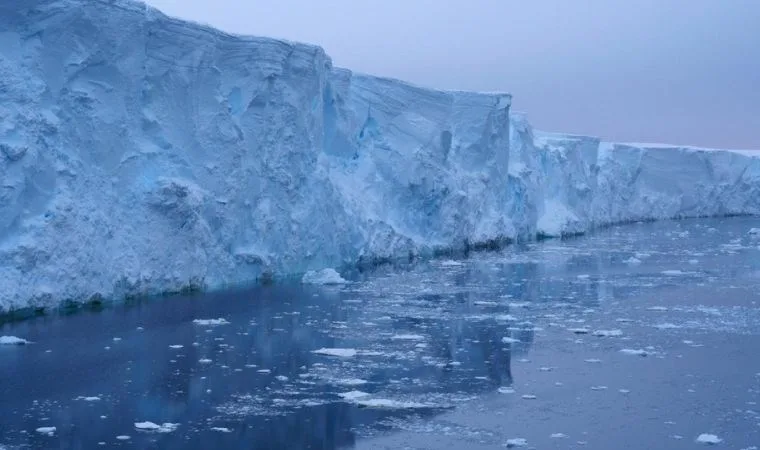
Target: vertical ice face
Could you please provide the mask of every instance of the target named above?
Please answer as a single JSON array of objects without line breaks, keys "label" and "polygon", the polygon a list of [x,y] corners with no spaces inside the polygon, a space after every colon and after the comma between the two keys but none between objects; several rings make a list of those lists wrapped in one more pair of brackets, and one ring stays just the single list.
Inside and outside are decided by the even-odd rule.
[{"label": "vertical ice face", "polygon": [[140,3],[127,0],[7,0],[0,3],[0,191],[0,311],[34,305],[45,306],[100,297],[113,298],[251,282],[259,278],[429,254],[444,249],[499,245],[510,240],[582,232],[601,224],[653,218],[760,212],[760,159],[740,153],[601,143],[594,138],[534,132],[525,118],[510,113],[511,97],[507,94],[442,92],[335,68],[321,48],[269,39],[235,36],[168,17]]}]

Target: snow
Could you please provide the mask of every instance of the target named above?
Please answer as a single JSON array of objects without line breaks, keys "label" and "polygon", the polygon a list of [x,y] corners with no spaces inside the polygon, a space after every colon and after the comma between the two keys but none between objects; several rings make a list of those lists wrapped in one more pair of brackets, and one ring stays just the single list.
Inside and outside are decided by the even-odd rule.
[{"label": "snow", "polygon": [[697,437],[696,442],[698,443],[710,445],[716,445],[722,442],[722,439],[721,439],[717,436],[713,434],[701,434]]},{"label": "snow", "polygon": [[0,345],[23,345],[30,344],[31,342],[21,338],[14,336],[0,336]]},{"label": "snow", "polygon": [[601,225],[653,219],[760,213],[760,159],[749,152],[711,151],[675,146],[606,143],[596,138],[536,132],[523,116],[510,113],[510,94],[440,91],[336,68],[320,47],[257,37],[232,36],[205,26],[174,19],[137,1],[7,0],[0,2],[0,22],[4,50],[0,58],[0,171],[4,195],[0,207],[0,312],[27,307],[54,307],[65,301],[84,301],[211,289],[309,273],[335,275],[330,269],[436,255],[440,249],[463,250],[477,245],[585,232]]},{"label": "snow", "polygon": [[353,357],[357,355],[357,350],[352,348],[321,348],[311,352],[313,353],[321,355],[348,358]]},{"label": "snow", "polygon": [[179,424],[173,423],[164,423],[161,425],[148,421],[143,422],[135,422],[134,425],[135,428],[140,431],[160,433],[167,433],[175,431],[178,428]]},{"label": "snow", "polygon": [[306,284],[325,285],[333,285],[346,284],[347,282],[338,272],[331,268],[327,268],[319,271],[308,271],[302,278],[302,283]]}]

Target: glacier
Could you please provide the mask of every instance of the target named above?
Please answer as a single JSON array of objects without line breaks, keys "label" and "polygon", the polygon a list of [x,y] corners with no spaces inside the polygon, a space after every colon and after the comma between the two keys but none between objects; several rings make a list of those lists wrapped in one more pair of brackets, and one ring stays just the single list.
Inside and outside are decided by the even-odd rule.
[{"label": "glacier", "polygon": [[202,289],[214,289],[318,271],[429,257],[446,252],[495,247],[514,241],[582,233],[600,226],[642,220],[760,213],[760,158],[748,151],[725,151],[661,145],[607,143],[593,137],[545,133],[534,130],[524,116],[511,112],[510,94],[440,91],[336,68],[320,47],[265,38],[230,35],[209,27],[168,17],[155,9],[133,0],[4,0],[0,4],[0,312]]}]

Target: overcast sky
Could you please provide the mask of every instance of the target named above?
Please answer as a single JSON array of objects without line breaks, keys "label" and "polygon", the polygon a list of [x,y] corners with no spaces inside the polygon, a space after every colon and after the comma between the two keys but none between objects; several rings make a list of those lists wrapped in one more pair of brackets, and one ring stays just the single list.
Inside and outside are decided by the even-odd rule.
[{"label": "overcast sky", "polygon": [[595,135],[618,141],[687,144],[712,147],[760,149],[760,0],[268,0],[147,0],[168,14],[206,23],[231,32],[283,38],[322,45],[337,66],[373,74],[393,77],[436,88],[512,92],[514,110],[526,112],[535,127],[546,130]]}]

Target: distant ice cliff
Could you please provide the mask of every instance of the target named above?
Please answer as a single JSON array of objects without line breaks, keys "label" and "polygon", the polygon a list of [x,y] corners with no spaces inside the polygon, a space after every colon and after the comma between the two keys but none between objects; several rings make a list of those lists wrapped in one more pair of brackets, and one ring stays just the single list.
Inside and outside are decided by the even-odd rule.
[{"label": "distant ice cliff", "polygon": [[428,256],[439,250],[499,245],[512,240],[583,232],[598,225],[644,219],[760,213],[760,159],[738,152],[602,143],[596,138],[538,133],[520,115],[510,115],[510,95],[438,91],[334,68],[321,48],[269,39],[229,35],[210,28],[166,17],[155,9],[127,0],[3,0],[0,4],[0,311],[90,300],[220,287],[259,279],[396,259]]}]

